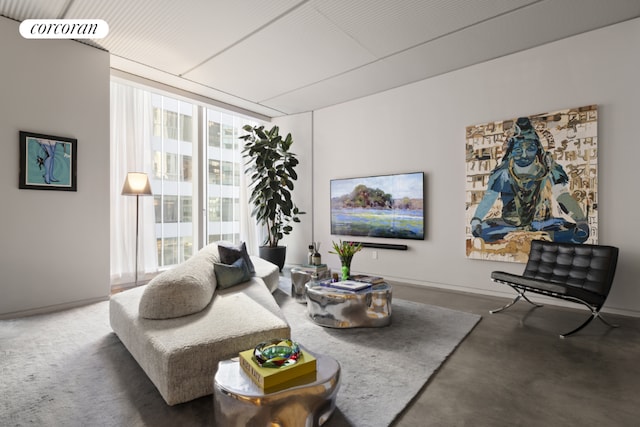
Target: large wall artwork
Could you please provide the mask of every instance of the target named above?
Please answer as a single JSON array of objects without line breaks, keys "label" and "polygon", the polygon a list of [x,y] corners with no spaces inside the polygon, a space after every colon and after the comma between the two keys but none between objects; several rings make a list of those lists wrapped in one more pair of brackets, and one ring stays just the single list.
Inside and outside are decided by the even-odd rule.
[{"label": "large wall artwork", "polygon": [[470,126],[466,128],[466,253],[468,258],[515,262],[527,262],[531,239],[540,239],[561,242],[584,243],[598,243],[597,146],[597,105],[588,106]]}]

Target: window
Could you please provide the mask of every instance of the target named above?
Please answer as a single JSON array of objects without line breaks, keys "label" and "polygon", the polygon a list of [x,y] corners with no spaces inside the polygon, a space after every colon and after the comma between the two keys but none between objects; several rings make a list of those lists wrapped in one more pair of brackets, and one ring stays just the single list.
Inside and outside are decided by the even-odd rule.
[{"label": "window", "polygon": [[208,122],[208,145],[211,147],[220,147],[220,136],[221,138],[220,129],[220,123],[215,121],[211,121],[211,118]]},{"label": "window", "polygon": [[193,135],[198,133],[195,128],[197,113],[197,106],[192,103],[153,93],[151,99],[153,111],[153,132],[151,144],[153,155],[153,175],[152,184],[156,214],[156,232],[159,267],[174,265],[188,259],[192,254],[193,241],[197,231],[193,222],[193,198],[197,191],[198,186],[193,184],[193,157],[198,148],[193,142]]},{"label": "window", "polygon": [[[147,130],[144,138],[121,138],[116,144],[118,150],[127,150],[133,160],[118,160],[120,169],[134,167],[131,161],[141,164],[140,159],[149,159],[151,166],[149,177],[151,181],[155,219],[155,233],[158,267],[162,269],[182,262],[190,257],[198,247],[210,242],[224,239],[236,243],[240,240],[239,188],[242,163],[240,135],[244,133],[241,128],[244,124],[255,125],[254,121],[189,99],[170,96],[119,81],[112,84],[113,93],[127,98],[137,114],[129,114],[125,120],[117,120],[111,125],[122,126],[123,135],[134,128]],[[112,170],[115,178],[123,173],[113,166]],[[112,277],[122,277],[123,271],[112,271]],[[118,262],[112,264],[112,270],[117,268]],[[143,98],[146,103],[138,103]],[[122,238],[115,235],[111,239]],[[122,112],[128,114],[128,109]]]},{"label": "window", "polygon": [[[194,197],[201,187],[194,184],[194,157],[197,151],[191,137],[198,132],[196,127],[197,105],[159,95],[153,95],[154,120],[152,145],[154,152],[154,179],[153,186],[156,197],[156,233],[158,241],[158,258],[160,266],[169,266],[186,260],[192,253],[194,237],[199,232],[194,221]],[[205,145],[204,195],[206,202],[206,242],[225,240],[236,242],[240,239],[239,185],[242,164],[240,151],[242,147],[239,138],[243,133],[241,128],[247,121],[233,115],[206,108]]]},{"label": "window", "polygon": [[231,162],[223,161],[222,164],[222,185],[234,185],[234,171],[240,166]]},{"label": "window", "polygon": [[208,174],[208,180],[209,184],[221,184],[221,173],[220,160],[212,159],[208,159],[208,167],[209,165]]},{"label": "window", "polygon": [[193,141],[193,124],[194,122],[192,116],[188,114],[182,114],[176,111],[165,110],[154,105],[153,118],[154,116],[153,131],[154,129],[153,135],[159,137],[164,137],[175,140]]},{"label": "window", "polygon": [[241,128],[245,124],[240,117],[220,112],[212,109],[207,109],[207,138],[208,144],[206,152],[207,175],[208,173],[206,193],[208,218],[206,234],[208,242],[223,240],[237,242],[240,238],[240,221],[239,198],[240,173],[242,165],[241,152],[242,147],[239,138],[243,133]]}]

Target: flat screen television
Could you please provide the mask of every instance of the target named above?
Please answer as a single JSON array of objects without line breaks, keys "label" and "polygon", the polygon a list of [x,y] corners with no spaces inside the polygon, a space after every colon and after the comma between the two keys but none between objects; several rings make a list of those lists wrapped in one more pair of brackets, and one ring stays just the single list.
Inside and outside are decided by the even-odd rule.
[{"label": "flat screen television", "polygon": [[407,239],[423,240],[425,235],[424,190],[424,172],[419,172],[388,175],[370,176],[366,177],[342,179],[334,179],[330,181],[331,212],[331,234],[336,235]]}]

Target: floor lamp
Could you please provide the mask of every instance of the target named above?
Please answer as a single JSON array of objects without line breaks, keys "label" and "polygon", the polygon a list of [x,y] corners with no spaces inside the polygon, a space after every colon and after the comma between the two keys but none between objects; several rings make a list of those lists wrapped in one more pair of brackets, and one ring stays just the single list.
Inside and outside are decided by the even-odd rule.
[{"label": "floor lamp", "polygon": [[146,173],[136,172],[129,172],[125,180],[122,191],[122,195],[132,196],[136,195],[136,226],[135,249],[135,287],[138,283],[138,254],[139,232],[139,197],[141,196],[152,195],[149,179]]}]

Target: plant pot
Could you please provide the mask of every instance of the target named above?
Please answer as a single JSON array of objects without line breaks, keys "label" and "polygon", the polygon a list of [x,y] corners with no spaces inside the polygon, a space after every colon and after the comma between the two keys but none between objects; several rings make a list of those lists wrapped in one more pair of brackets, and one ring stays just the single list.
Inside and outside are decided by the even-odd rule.
[{"label": "plant pot", "polygon": [[345,257],[340,257],[341,263],[341,280],[346,281],[344,280],[349,280],[350,276],[350,267],[352,260],[352,256],[343,256]]},{"label": "plant pot", "polygon": [[278,267],[281,272],[285,264],[286,252],[286,246],[278,246],[274,247],[264,246],[259,246],[259,254],[260,258],[268,261],[278,266]]}]

